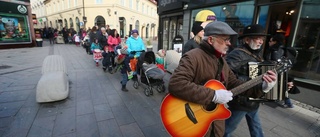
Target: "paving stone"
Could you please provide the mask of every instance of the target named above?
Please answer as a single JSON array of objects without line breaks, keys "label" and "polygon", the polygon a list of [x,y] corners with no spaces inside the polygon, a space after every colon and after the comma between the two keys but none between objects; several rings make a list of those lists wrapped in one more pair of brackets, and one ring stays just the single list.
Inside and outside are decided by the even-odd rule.
[{"label": "paving stone", "polygon": [[33,90],[34,90],[36,86],[37,85],[25,85],[21,86],[14,86],[12,87],[10,86],[3,90],[4,92],[9,91],[24,90],[30,90],[28,89]]},{"label": "paving stone", "polygon": [[90,90],[88,86],[85,86],[80,88],[76,88],[77,94],[76,96],[78,97],[76,98],[77,102],[82,101],[91,100],[91,95]]},{"label": "paving stone", "polygon": [[108,104],[98,104],[100,105],[95,105],[94,107],[95,117],[96,115],[96,120],[99,121],[107,120],[113,118],[114,118],[114,116],[110,107]]},{"label": "paving stone", "polygon": [[14,119],[14,117],[2,117],[4,118],[0,118],[0,128],[8,127]]},{"label": "paving stone", "polygon": [[115,119],[110,119],[103,121],[99,121],[98,124],[100,135],[102,137],[122,137],[122,134],[118,125]]},{"label": "paving stone", "polygon": [[76,107],[76,115],[82,115],[92,113],[94,112],[93,105],[91,100],[84,100],[86,101],[81,101],[77,102]]},{"label": "paving stone", "polygon": [[166,130],[162,125],[163,124],[156,124],[154,125],[153,125],[141,128],[142,131],[145,136],[148,137],[154,136],[161,137],[169,137],[169,135]]},{"label": "paving stone", "polygon": [[14,102],[4,103],[0,103],[0,118],[3,117],[13,116],[16,115],[23,104],[23,101],[18,101],[20,102]]},{"label": "paving stone", "polygon": [[34,119],[36,120],[34,121],[30,130],[28,134],[28,137],[38,137],[36,136],[41,137],[39,136],[44,137],[51,137],[52,135],[54,124],[56,117],[57,116],[53,116],[49,117],[46,117]]},{"label": "paving stone", "polygon": [[282,137],[300,137],[300,135],[298,135],[295,133],[281,126],[278,126],[274,128],[270,131]]},{"label": "paving stone", "polygon": [[135,122],[134,118],[133,117],[127,107],[123,105],[120,105],[112,107],[111,106],[112,110],[112,111],[117,122],[119,126]]},{"label": "paving stone", "polygon": [[162,121],[155,120],[160,118],[158,116],[158,115],[152,111],[152,109],[147,107],[143,107],[143,106],[138,104],[138,103],[133,102],[133,103],[127,106],[127,107],[138,124],[139,126],[143,128],[144,127],[156,124]]},{"label": "paving stone", "polygon": [[41,105],[41,104],[36,102],[36,91],[34,90],[32,91],[31,91],[30,95],[28,97],[24,102],[23,106],[21,107],[38,107],[38,109]]},{"label": "paving stone", "polygon": [[59,110],[58,115],[57,115],[55,123],[53,132],[53,136],[58,136],[67,134],[72,133],[74,133],[76,130],[76,111],[75,107],[70,108],[60,109]]},{"label": "paving stone", "polygon": [[110,107],[119,106],[125,105],[124,104],[124,103],[120,96],[116,94],[111,94],[113,95],[108,95],[107,98],[108,102],[110,106]]},{"label": "paving stone", "polygon": [[4,134],[4,136],[16,136],[14,137],[23,136],[27,136],[28,131],[29,131],[38,111],[38,108],[30,107],[28,108],[21,108],[15,117],[14,121],[13,121],[9,127],[9,128]]},{"label": "paving stone", "polygon": [[93,113],[90,114],[82,115],[76,117],[76,136],[79,137],[87,137],[91,136],[94,137],[98,137],[100,133],[99,132],[98,126]]},{"label": "paving stone", "polygon": [[52,136],[55,137],[77,137],[75,132],[67,134],[56,136]]},{"label": "paving stone", "polygon": [[131,123],[131,124],[120,126],[120,129],[124,137],[144,137],[144,135],[139,127],[137,123]]},{"label": "paving stone", "polygon": [[5,92],[1,94],[0,95],[0,103],[3,102],[10,102],[21,101],[26,100],[32,91],[30,90],[25,90],[21,91],[11,91]]},{"label": "paving stone", "polygon": [[44,103],[43,105],[42,103],[39,109],[39,113],[38,111],[37,117],[45,117],[56,116],[58,113],[58,108],[56,104],[52,103]]}]

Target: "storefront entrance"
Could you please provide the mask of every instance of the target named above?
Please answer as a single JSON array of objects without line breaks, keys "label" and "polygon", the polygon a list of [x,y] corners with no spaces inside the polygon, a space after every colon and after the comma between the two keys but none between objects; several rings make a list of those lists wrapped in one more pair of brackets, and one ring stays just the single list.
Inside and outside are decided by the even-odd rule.
[{"label": "storefront entrance", "polygon": [[175,37],[179,35],[183,35],[182,34],[183,16],[174,16],[176,17],[164,18],[162,22],[161,22],[163,27],[162,28],[162,36],[163,42],[161,47],[166,50],[172,50],[173,48],[173,43],[172,43]]}]

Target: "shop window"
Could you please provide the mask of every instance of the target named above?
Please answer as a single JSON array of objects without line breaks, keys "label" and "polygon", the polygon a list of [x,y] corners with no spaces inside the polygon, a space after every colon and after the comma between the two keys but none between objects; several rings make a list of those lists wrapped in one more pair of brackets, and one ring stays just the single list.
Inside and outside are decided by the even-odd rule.
[{"label": "shop window", "polygon": [[[254,0],[250,1],[235,3],[217,6],[209,7],[202,9],[193,10],[192,13],[192,18],[190,27],[190,31],[196,15],[196,14],[202,10],[210,10],[214,12],[218,21],[222,21],[228,23],[238,34],[242,34],[242,31],[245,26],[252,24],[255,6],[254,5]],[[237,40],[236,36],[235,35],[233,39],[232,37],[231,43],[236,46]]]},{"label": "shop window", "polygon": [[294,46],[298,51],[298,55],[296,64],[294,64],[293,69],[293,74],[297,77],[306,78],[316,80],[320,80],[320,13],[319,5],[320,7],[320,1],[305,0],[302,7],[297,31],[294,42]]},{"label": "shop window", "polygon": [[21,15],[10,14],[2,13],[0,11],[0,33],[1,31],[0,40],[0,45],[2,45],[8,43],[22,43],[31,42],[30,33],[28,25],[28,21],[27,16]]}]

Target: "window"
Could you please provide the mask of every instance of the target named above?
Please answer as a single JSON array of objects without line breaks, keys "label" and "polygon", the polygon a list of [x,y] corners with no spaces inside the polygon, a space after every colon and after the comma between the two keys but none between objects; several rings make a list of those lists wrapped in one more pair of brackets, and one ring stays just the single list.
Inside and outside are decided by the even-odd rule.
[{"label": "window", "polygon": [[96,0],[96,4],[102,4],[102,0]]},{"label": "window", "polygon": [[124,6],[125,6],[125,0],[121,0],[121,5]]},{"label": "window", "polygon": [[133,9],[132,2],[132,0],[129,0],[129,8]]},{"label": "window", "polygon": [[61,2],[62,8],[63,11],[65,9],[64,4],[65,6],[64,1]]},{"label": "window", "polygon": [[74,6],[75,8],[78,4],[77,3],[78,0],[74,0]]},{"label": "window", "polygon": [[144,3],[142,3],[142,7],[141,12],[144,13]]},{"label": "window", "polygon": [[0,30],[1,34],[0,41],[0,45],[3,45],[7,43],[30,43],[31,41],[30,32],[28,26],[27,16],[23,15],[21,15],[2,13],[0,11],[0,16],[2,20],[0,23]]},{"label": "window", "polygon": [[68,10],[70,8],[70,4],[71,2],[70,1],[72,0],[68,0]]},{"label": "window", "polygon": [[149,6],[147,4],[146,14],[149,14]]},{"label": "window", "polygon": [[136,10],[139,11],[139,1],[137,1],[136,6]]}]

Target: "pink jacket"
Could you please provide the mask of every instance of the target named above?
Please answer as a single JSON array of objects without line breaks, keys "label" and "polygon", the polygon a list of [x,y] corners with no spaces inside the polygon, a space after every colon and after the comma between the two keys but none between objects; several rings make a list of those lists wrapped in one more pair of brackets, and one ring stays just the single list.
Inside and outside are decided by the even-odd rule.
[{"label": "pink jacket", "polygon": [[108,51],[114,51],[115,46],[118,46],[121,42],[121,38],[120,37],[116,38],[117,37],[108,36],[108,43],[109,47],[108,45]]}]

